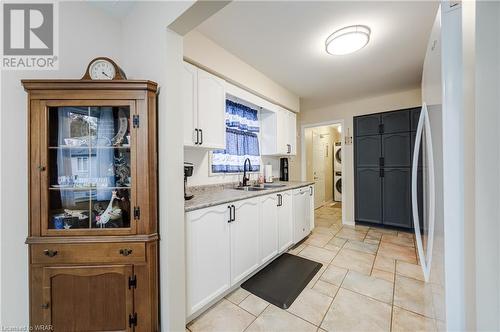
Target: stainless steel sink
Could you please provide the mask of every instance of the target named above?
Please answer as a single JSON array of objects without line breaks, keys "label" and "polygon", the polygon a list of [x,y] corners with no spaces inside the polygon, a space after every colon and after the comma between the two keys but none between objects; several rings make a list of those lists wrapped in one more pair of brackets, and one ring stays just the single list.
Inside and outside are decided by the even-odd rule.
[{"label": "stainless steel sink", "polygon": [[246,186],[244,187],[235,187],[234,189],[238,190],[249,191],[260,191],[265,190],[270,188],[254,187],[250,186]]},{"label": "stainless steel sink", "polygon": [[268,188],[270,189],[275,188],[279,188],[287,186],[284,184],[264,184],[264,188]]}]

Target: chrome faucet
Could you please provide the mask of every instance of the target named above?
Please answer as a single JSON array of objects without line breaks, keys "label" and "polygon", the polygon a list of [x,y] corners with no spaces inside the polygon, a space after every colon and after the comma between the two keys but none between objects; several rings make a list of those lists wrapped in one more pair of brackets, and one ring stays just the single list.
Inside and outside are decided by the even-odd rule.
[{"label": "chrome faucet", "polygon": [[252,166],[249,158],[246,158],[244,162],[244,171],[243,175],[242,186],[248,186],[248,181],[250,180],[249,176],[247,177],[246,169],[247,161],[249,166],[248,168],[250,172]]}]

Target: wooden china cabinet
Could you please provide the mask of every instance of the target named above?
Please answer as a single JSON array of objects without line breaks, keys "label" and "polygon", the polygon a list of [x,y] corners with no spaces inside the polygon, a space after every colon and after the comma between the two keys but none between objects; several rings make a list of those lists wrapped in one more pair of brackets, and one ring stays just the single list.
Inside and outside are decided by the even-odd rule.
[{"label": "wooden china cabinet", "polygon": [[29,119],[29,235],[27,239],[30,257],[30,325],[51,325],[54,331],[158,331],[158,246],[157,223],[157,129],[156,98],[157,84],[150,81],[126,80],[23,80],[22,84],[28,93]]}]

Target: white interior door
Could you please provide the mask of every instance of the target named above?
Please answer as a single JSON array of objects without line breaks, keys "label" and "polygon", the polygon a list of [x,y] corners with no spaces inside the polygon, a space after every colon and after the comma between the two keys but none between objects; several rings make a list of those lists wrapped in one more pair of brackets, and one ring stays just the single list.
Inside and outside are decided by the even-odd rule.
[{"label": "white interior door", "polygon": [[325,162],[325,158],[324,154],[325,148],[319,133],[313,132],[312,136],[313,154],[313,180],[315,183],[314,188],[315,192],[314,199],[315,197],[314,207],[317,208],[323,204],[325,200]]}]

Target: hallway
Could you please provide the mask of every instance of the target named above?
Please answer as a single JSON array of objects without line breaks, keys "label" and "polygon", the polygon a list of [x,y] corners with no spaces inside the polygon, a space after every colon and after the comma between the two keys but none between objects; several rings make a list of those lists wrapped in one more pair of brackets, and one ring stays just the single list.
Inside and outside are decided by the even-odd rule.
[{"label": "hallway", "polygon": [[205,331],[428,331],[445,330],[441,320],[443,316],[443,307],[434,308],[433,298],[440,290],[430,284],[424,284],[421,270],[417,263],[414,237],[412,233],[362,226],[342,226],[340,202],[326,205],[315,211],[315,228],[310,236],[301,244],[288,252],[322,263],[321,269],[302,292],[289,309],[285,310],[276,307],[240,288],[231,293],[187,326],[190,332]]}]

